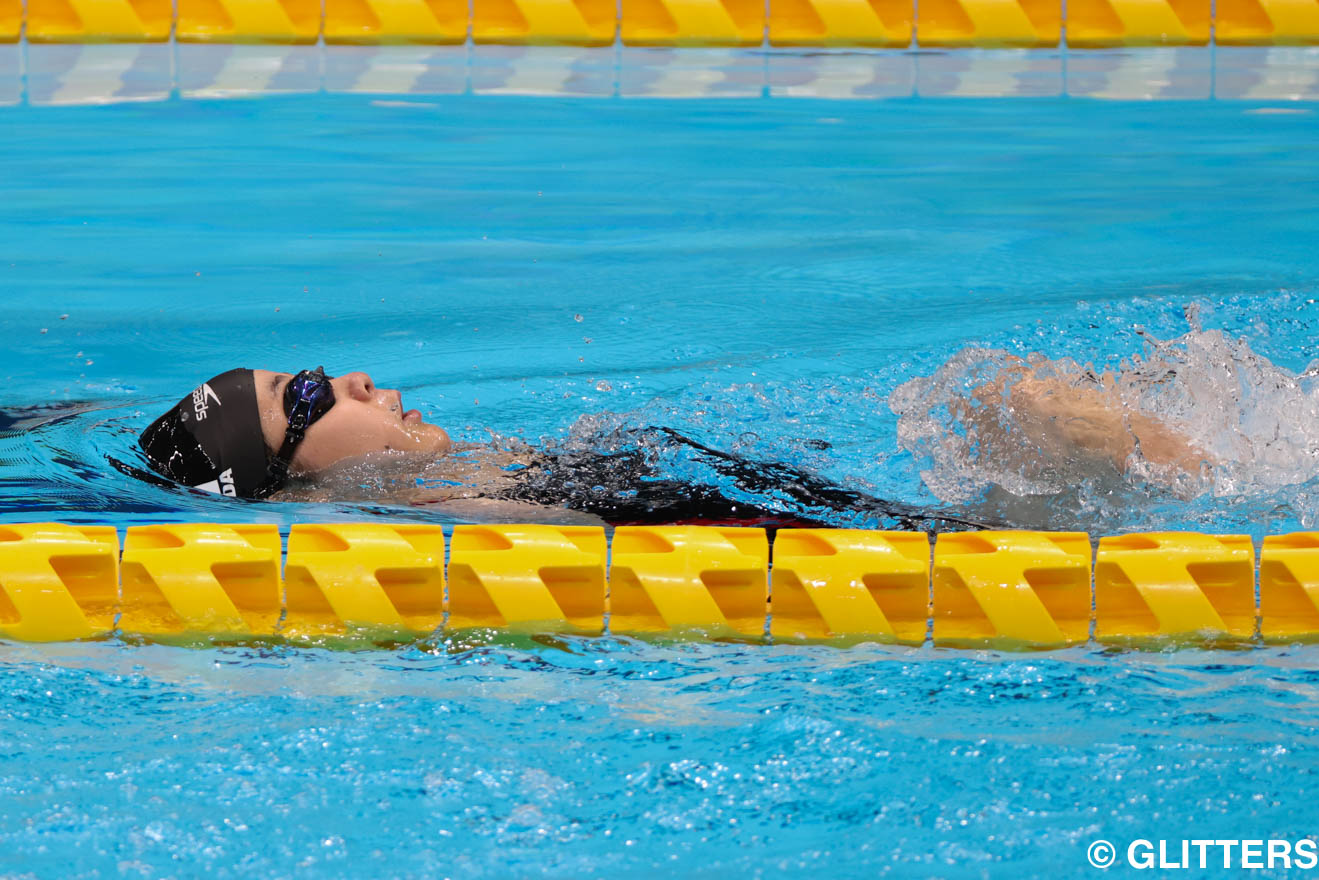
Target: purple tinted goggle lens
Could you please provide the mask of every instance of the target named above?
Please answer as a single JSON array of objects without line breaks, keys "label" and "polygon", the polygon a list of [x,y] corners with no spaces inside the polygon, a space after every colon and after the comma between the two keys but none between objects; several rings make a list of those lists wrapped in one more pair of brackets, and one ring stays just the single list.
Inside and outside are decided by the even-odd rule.
[{"label": "purple tinted goggle lens", "polygon": [[296,431],[303,431],[327,412],[335,403],[334,391],[329,377],[324,373],[323,367],[319,366],[314,370],[303,370],[296,374],[289,382],[284,391],[284,408],[288,421],[289,427]]}]

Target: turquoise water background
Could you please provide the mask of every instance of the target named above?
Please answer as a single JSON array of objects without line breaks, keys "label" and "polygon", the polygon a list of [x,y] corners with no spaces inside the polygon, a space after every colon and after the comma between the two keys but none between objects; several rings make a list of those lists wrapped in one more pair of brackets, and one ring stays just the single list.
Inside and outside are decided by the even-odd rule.
[{"label": "turquoise water background", "polygon": [[[135,510],[185,518],[278,520],[336,512],[243,505],[149,487],[107,466],[107,457],[138,464],[132,434],[201,379],[233,367],[365,369],[460,439],[483,441],[492,434],[562,444],[608,423],[665,425],[749,457],[792,462],[886,498],[933,504],[919,461],[899,447],[887,395],[908,377],[930,374],[959,349],[978,345],[1114,365],[1140,351],[1142,330],[1169,339],[1188,331],[1188,307],[1201,325],[1245,337],[1256,352],[1296,372],[1319,355],[1313,342],[1319,123],[1312,106],[1213,102],[1120,103],[1068,99],[835,101],[754,99],[695,101],[321,95],[242,101],[177,101],[81,108],[13,107],[4,112],[0,224],[9,247],[0,268],[7,408],[84,400],[97,411],[4,444],[15,486],[0,516],[24,518],[30,502],[65,517],[129,523]],[[1069,527],[1191,526],[1253,532],[1297,527],[1306,511],[1277,496],[1187,503],[1155,496],[1108,507],[1114,516],[1034,521]]]},{"label": "turquoise water background", "polygon": [[[932,505],[920,462],[898,447],[888,393],[971,345],[1115,364],[1141,349],[1140,329],[1171,339],[1198,325],[1246,337],[1255,351],[1296,372],[1315,359],[1319,121],[1314,106],[1205,101],[1139,103],[1054,99],[835,101],[812,99],[660,100],[310,94],[249,100],[0,108],[0,369],[4,410],[30,422],[0,439],[0,519],[132,523],[418,516],[386,506],[241,504],[142,484],[109,465],[133,460],[135,432],[202,378],[230,367],[365,369],[464,440],[501,435],[570,446],[606,423],[664,424],[753,458],[787,461],[885,497]],[[0,645],[0,873],[18,876],[644,876],[691,875],[983,876],[1091,873],[1085,849],[1093,838],[1300,837],[1316,833],[1317,655],[1310,646],[1140,653],[1084,649],[1024,655],[871,646],[649,645],[618,639],[543,639],[465,646],[436,639],[398,650],[352,653],[256,646],[196,650],[106,642],[61,646]],[[1071,525],[1280,531],[1303,523],[1291,496],[1181,499],[1149,492],[1115,518],[1069,513]]]}]

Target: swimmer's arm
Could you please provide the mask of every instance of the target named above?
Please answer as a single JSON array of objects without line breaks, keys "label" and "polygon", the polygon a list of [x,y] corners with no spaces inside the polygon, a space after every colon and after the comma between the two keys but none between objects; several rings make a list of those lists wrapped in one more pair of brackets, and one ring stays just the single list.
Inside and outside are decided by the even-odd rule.
[{"label": "swimmer's arm", "polygon": [[1109,461],[1119,470],[1127,471],[1137,450],[1144,460],[1157,466],[1175,468],[1193,476],[1216,462],[1184,433],[1160,419],[1129,407],[1114,393],[1105,389],[1080,386],[1059,378],[1039,378],[1030,373],[1007,387],[1006,403],[1026,431],[1045,441],[1063,444],[1085,455]]}]

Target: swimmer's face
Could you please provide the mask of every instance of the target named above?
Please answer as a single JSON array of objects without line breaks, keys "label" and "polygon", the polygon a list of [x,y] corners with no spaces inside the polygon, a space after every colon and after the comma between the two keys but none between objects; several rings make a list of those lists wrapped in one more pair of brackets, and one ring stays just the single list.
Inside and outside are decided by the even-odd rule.
[{"label": "swimmer's face", "polygon": [[[363,372],[354,372],[332,379],[336,404],[309,427],[291,462],[294,473],[313,474],[346,459],[377,453],[433,455],[447,453],[452,443],[443,428],[424,422],[418,410],[403,410],[400,391],[376,387],[370,376]],[[282,445],[288,423],[283,404],[283,394],[293,374],[256,370],[254,376],[265,442],[269,449],[278,450]]]}]

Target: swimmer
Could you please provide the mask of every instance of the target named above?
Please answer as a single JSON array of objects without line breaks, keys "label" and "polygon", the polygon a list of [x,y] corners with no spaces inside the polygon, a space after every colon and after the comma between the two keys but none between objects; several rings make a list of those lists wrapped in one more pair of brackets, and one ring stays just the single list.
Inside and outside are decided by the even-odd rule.
[{"label": "swimmer", "polygon": [[[399,391],[381,388],[364,371],[329,377],[321,367],[292,374],[250,369],[232,369],[199,386],[142,432],[139,443],[153,470],[171,481],[203,491],[244,499],[335,500],[307,494],[300,486],[356,467],[409,475],[391,494],[391,500],[436,506],[441,512],[460,517],[505,521],[602,522],[608,524],[677,523],[812,527],[848,525],[924,530],[982,527],[982,522],[870,497],[781,463],[750,461],[702,444],[667,428],[636,428],[611,438],[609,453],[551,453],[530,449],[512,451],[454,443],[443,428],[423,421],[420,411],[405,408]],[[664,477],[656,460],[664,455],[680,455],[702,467],[730,489]]]},{"label": "swimmer", "polygon": [[[897,415],[897,446],[913,456],[925,485],[945,508],[931,508],[880,499],[780,462],[756,461],[697,442],[669,428],[640,425],[597,436],[585,451],[457,443],[362,372],[331,379],[318,370],[295,374],[233,370],[198,388],[142,434],[141,445],[153,470],[176,483],[236,497],[300,501],[381,501],[429,506],[456,517],[482,520],[631,523],[716,523],[930,530],[1000,526],[1077,528],[1156,500],[1202,496],[1272,499],[1274,490],[1309,485],[1319,458],[1319,434],[1303,427],[1319,423],[1319,366],[1298,375],[1251,351],[1247,342],[1216,331],[1195,331],[1169,341],[1146,338],[1146,350],[1113,370],[1093,369],[1068,359],[1022,358],[1001,350],[969,349],[954,355],[930,376],[915,376],[891,392],[888,403]],[[1306,511],[1315,506],[1304,492],[1294,498]]]},{"label": "swimmer", "polygon": [[291,475],[312,475],[352,457],[388,452],[436,456],[448,452],[453,444],[444,429],[424,422],[418,410],[404,410],[400,392],[378,388],[367,374],[358,371],[334,379],[319,368],[291,374],[237,368],[211,378],[150,425],[139,440],[152,465],[166,477],[192,487],[233,497],[266,498],[283,488]]}]

